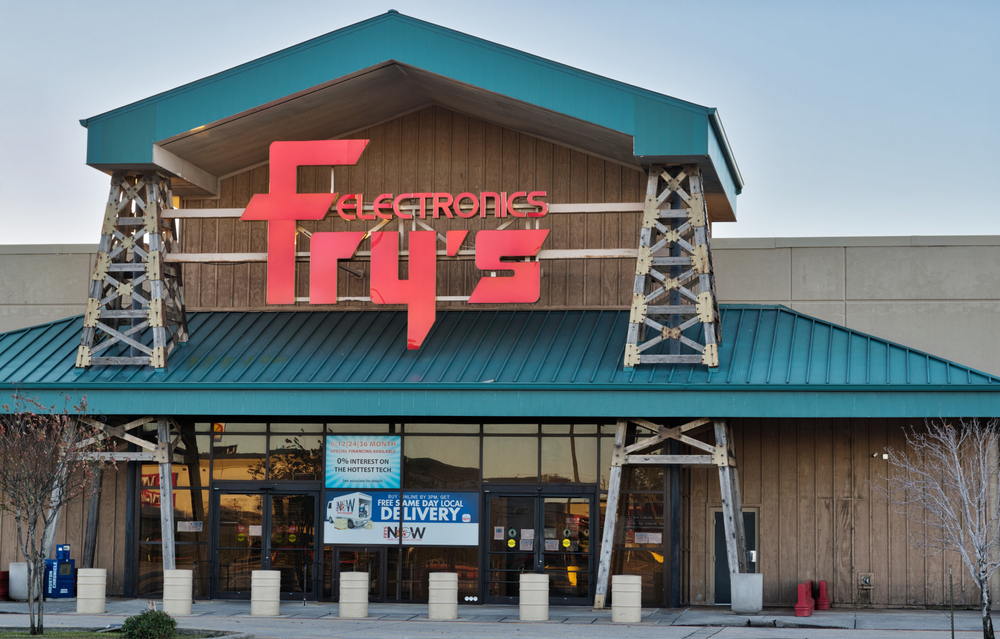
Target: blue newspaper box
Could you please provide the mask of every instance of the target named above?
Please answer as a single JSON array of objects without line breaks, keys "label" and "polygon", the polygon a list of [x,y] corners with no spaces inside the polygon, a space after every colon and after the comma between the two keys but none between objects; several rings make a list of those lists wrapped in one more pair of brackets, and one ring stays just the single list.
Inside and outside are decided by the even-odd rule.
[{"label": "blue newspaper box", "polygon": [[75,560],[70,559],[70,545],[58,545],[56,549],[56,559],[45,559],[45,599],[66,598],[75,598]]}]

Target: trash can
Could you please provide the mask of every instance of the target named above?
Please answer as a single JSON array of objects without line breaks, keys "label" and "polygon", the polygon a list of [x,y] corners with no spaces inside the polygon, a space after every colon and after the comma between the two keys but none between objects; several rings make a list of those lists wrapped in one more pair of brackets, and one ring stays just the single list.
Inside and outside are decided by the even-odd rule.
[{"label": "trash can", "polygon": [[429,596],[428,619],[451,620],[457,618],[458,574],[450,572],[437,572],[429,574]]},{"label": "trash can", "polygon": [[759,573],[739,573],[731,575],[731,611],[737,614],[756,614],[762,611],[762,597],[763,575]]},{"label": "trash can", "polygon": [[519,615],[521,621],[547,621],[549,609],[549,578],[547,574],[524,573],[520,574],[519,594]]},{"label": "trash can", "polygon": [[251,574],[251,616],[278,616],[280,600],[280,571],[253,570]]},{"label": "trash can", "polygon": [[77,591],[77,604],[76,609],[77,613],[96,614],[101,614],[105,612],[107,570],[103,569],[79,569],[78,574]]},{"label": "trash can", "polygon": [[172,616],[191,615],[192,611],[193,570],[164,570],[163,583],[163,611]]},{"label": "trash can", "polygon": [[639,623],[641,619],[641,575],[612,575],[612,621],[616,623]]},{"label": "trash can", "polygon": [[368,612],[369,572],[342,572],[340,575],[339,618],[367,618]]}]

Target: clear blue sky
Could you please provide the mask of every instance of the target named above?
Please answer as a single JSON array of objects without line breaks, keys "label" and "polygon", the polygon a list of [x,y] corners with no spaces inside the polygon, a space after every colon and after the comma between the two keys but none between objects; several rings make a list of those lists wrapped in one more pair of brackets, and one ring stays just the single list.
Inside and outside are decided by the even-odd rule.
[{"label": "clear blue sky", "polygon": [[97,242],[109,177],[85,165],[85,132],[79,121],[395,8],[405,14],[668,95],[719,109],[747,187],[738,201],[738,223],[715,226],[716,237],[1000,234],[1000,209],[996,193],[1000,180],[1000,1],[765,1],[549,2],[510,0],[495,3],[401,0],[365,2],[274,0],[141,2],[0,0],[0,244]]}]

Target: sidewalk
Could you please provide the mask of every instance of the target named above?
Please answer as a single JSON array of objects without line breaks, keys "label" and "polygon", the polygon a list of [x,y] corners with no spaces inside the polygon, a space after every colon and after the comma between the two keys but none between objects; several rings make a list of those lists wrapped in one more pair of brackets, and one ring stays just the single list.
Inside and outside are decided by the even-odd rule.
[{"label": "sidewalk", "polygon": [[[191,616],[177,618],[181,627],[250,632],[262,638],[362,637],[368,639],[411,637],[493,637],[513,634],[520,638],[565,637],[579,638],[644,637],[699,639],[710,637],[725,639],[773,637],[777,639],[808,637],[950,637],[950,619],[947,610],[867,610],[839,609],[815,612],[811,617],[797,618],[791,608],[768,609],[754,616],[735,615],[722,606],[679,609],[643,609],[642,623],[631,625],[612,624],[610,610],[596,611],[586,607],[550,607],[549,622],[519,622],[517,606],[459,606],[459,620],[444,622],[428,620],[426,604],[370,604],[368,620],[339,620],[337,603],[282,602],[277,618],[251,618],[249,601],[212,600],[195,602]],[[103,627],[109,624],[120,624],[125,617],[148,610],[148,600],[108,599],[106,615],[76,615],[75,600],[53,600],[46,602],[45,627]],[[23,627],[29,625],[25,603],[1,602],[0,607],[0,627]],[[965,637],[982,636],[981,618],[977,611],[955,611],[955,632]]]}]

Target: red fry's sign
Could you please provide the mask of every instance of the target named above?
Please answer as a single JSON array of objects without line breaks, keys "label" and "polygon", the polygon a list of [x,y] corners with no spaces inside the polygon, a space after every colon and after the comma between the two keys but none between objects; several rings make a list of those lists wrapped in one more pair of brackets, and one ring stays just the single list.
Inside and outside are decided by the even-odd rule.
[{"label": "red fry's sign", "polygon": [[[494,217],[542,217],[549,211],[544,191],[460,193],[427,193],[379,194],[372,202],[372,214],[365,213],[362,193],[297,194],[296,175],[298,166],[355,165],[369,140],[323,141],[273,142],[270,148],[270,174],[269,193],[254,195],[240,219],[268,221],[268,253],[266,300],[268,304],[293,304],[295,300],[295,255],[297,221],[323,219],[333,206],[343,220],[373,220],[486,217],[491,204]],[[407,348],[418,349],[433,326],[436,316],[437,233],[433,231],[409,232],[409,278],[400,280],[398,272],[400,238],[398,232],[371,232],[371,263],[370,294],[373,304],[402,304],[408,306]],[[484,304],[533,303],[539,300],[540,268],[537,262],[507,261],[503,258],[535,257],[549,233],[548,229],[481,230],[475,237],[476,267],[484,271],[513,271],[513,277],[482,277],[467,302]],[[365,238],[366,232],[316,232],[311,236],[310,279],[310,304],[336,304],[338,261],[351,259]],[[469,231],[447,231],[447,255],[456,256]],[[525,211],[523,205],[539,208]],[[416,201],[416,207],[402,203]]]}]

